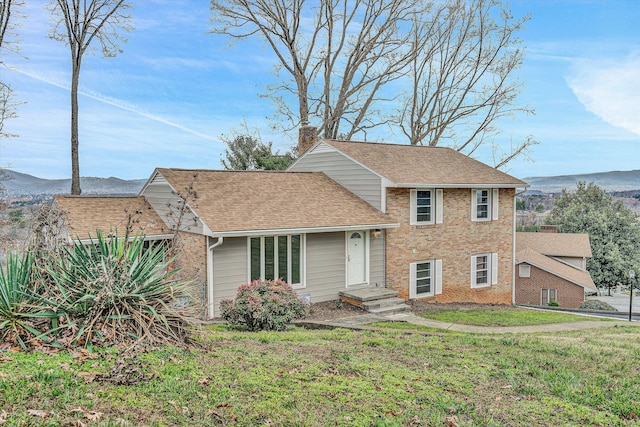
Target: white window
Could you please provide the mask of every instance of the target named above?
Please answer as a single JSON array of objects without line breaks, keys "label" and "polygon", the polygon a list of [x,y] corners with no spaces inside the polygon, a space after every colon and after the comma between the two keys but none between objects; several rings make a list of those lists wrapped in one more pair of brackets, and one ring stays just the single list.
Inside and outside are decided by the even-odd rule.
[{"label": "white window", "polygon": [[268,280],[274,280],[279,278],[296,288],[303,288],[303,269],[304,235],[292,235],[249,237],[249,281],[257,279]]},{"label": "white window", "polygon": [[421,297],[437,295],[442,293],[442,260],[427,260],[415,262],[410,264],[410,298],[419,298]]},{"label": "white window", "polygon": [[442,223],[442,211],[443,189],[412,189],[410,192],[410,202],[411,206],[410,221],[410,225],[425,225],[427,224]]},{"label": "white window", "polygon": [[498,253],[486,253],[472,256],[471,259],[471,288],[481,288],[497,284],[498,278]]},{"label": "white window", "polygon": [[471,193],[472,217],[472,221],[489,221],[498,219],[498,211],[499,189],[473,189]]},{"label": "white window", "polygon": [[541,305],[547,305],[548,303],[557,301],[557,290],[553,288],[549,288],[547,289],[543,288],[542,291],[541,301]]},{"label": "white window", "polygon": [[530,266],[521,264],[520,266],[519,264],[519,277],[524,278],[529,278],[530,276]]}]

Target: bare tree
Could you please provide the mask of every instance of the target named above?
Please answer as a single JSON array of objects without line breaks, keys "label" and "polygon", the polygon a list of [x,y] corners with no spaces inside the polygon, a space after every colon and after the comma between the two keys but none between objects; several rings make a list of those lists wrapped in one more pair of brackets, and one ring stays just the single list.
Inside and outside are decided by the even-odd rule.
[{"label": "bare tree", "polygon": [[[520,91],[520,83],[513,78],[513,73],[523,62],[523,52],[516,34],[528,18],[515,20],[507,6],[496,0],[455,0],[434,5],[430,13],[417,19],[412,27],[412,45],[415,52],[410,68],[411,90],[406,94],[398,121],[401,128],[411,144],[448,145],[468,155],[473,154],[479,147],[493,139],[499,131],[495,124],[501,119],[518,112],[531,113],[529,107],[516,105],[515,100]],[[510,150],[498,152],[498,147],[493,147],[495,167],[502,166],[523,152],[536,141],[530,137],[521,144],[511,144]]]},{"label": "bare tree", "polygon": [[[413,0],[321,0],[310,5],[301,0],[212,0],[212,12],[213,32],[228,36],[235,40],[259,36],[271,47],[277,58],[278,66],[290,75],[281,84],[268,88],[280,111],[288,120],[290,127],[308,124],[312,117],[321,120],[320,133],[327,138],[343,137],[349,139],[356,133],[365,133],[370,128],[381,125],[385,119],[378,114],[377,103],[394,96],[382,90],[388,83],[404,76],[411,53],[407,48],[408,33],[401,28],[410,22],[415,4]],[[293,94],[297,97],[297,110],[286,102],[286,96]]]},{"label": "bare tree", "polygon": [[[516,35],[528,18],[514,19],[506,6],[497,0],[446,0],[435,2],[416,0],[321,0],[314,2],[298,0],[212,0],[212,33],[225,35],[233,41],[254,38],[263,39],[277,57],[277,71],[288,75],[277,85],[268,87],[268,94],[276,103],[289,128],[307,124],[312,120],[321,122],[320,132],[323,137],[351,139],[356,134],[365,136],[370,129],[385,124],[405,134],[410,144],[448,145],[469,155],[486,142],[493,144],[493,138],[499,131],[496,124],[501,118],[530,110],[515,103],[521,85],[513,79],[513,73],[522,63],[523,51]],[[531,138],[498,158],[496,165],[503,165],[535,142]],[[290,101],[293,94],[297,102]]]},{"label": "bare tree", "polygon": [[[17,27],[16,18],[20,18],[21,16],[17,9],[24,6],[24,2],[20,0],[2,0],[0,3],[0,54],[8,51],[19,52],[18,36],[16,32]],[[4,82],[0,81],[0,138],[16,136],[6,132],[4,127],[7,120],[16,117],[16,110],[17,104],[14,100],[13,95],[13,90],[10,85]],[[5,64],[0,55],[0,66],[4,68]]]},{"label": "bare tree", "polygon": [[131,7],[125,0],[52,0],[49,7],[56,22],[50,33],[51,38],[64,43],[69,46],[71,54],[72,71],[71,84],[71,144],[72,178],[71,194],[76,195],[81,194],[78,149],[79,142],[78,129],[78,89],[80,72],[83,56],[91,47],[92,42],[98,43],[104,57],[113,57],[122,52],[119,43],[127,41],[120,34],[120,30],[131,31],[130,16],[124,12]]}]

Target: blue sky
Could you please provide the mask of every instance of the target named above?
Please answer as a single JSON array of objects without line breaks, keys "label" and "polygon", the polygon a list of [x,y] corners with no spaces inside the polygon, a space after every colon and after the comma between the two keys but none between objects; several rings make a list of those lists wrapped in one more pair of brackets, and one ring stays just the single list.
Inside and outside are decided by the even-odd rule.
[{"label": "blue sky", "polygon": [[[275,113],[273,102],[263,97],[265,83],[272,81],[274,60],[270,51],[260,43],[241,43],[229,49],[226,39],[209,34],[209,1],[139,0],[132,11],[135,30],[127,35],[128,42],[122,46],[124,53],[107,60],[98,55],[84,57],[80,81],[80,167],[82,176],[115,176],[126,179],[147,178],[155,167],[219,168],[225,147],[219,136],[239,129],[243,121],[282,152],[295,143],[296,131],[288,135],[271,130],[269,118]],[[520,159],[510,163],[506,171],[519,178],[623,170],[640,169],[640,0],[513,0],[510,5],[515,16],[532,15],[521,35],[527,50],[524,65],[517,73],[524,86],[519,101],[536,109],[535,115],[502,121],[500,142],[508,144],[531,135],[541,143],[530,150],[530,160]],[[18,110],[19,117],[6,123],[6,130],[20,136],[0,141],[0,166],[45,178],[68,178],[71,174],[69,147],[69,96],[70,64],[68,47],[46,37],[52,22],[44,7],[49,0],[28,0],[20,27],[22,56],[6,55],[3,59],[10,69],[0,69],[0,78],[14,86],[18,100],[25,102]],[[401,136],[382,130],[378,138],[387,142],[404,142]],[[491,163],[489,153],[478,159]]]}]

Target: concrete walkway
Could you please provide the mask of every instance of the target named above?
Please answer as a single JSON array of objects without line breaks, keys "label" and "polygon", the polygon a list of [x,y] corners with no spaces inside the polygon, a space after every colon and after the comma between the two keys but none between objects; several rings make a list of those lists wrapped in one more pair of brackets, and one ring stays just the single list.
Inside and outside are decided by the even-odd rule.
[{"label": "concrete walkway", "polygon": [[381,316],[370,314],[366,314],[315,322],[304,321],[298,322],[308,326],[322,328],[334,328],[339,327],[357,329],[366,329],[367,325],[374,323],[389,321],[399,321],[433,328],[466,333],[501,334],[518,333],[553,332],[571,331],[616,326],[629,326],[640,327],[640,323],[624,321],[583,321],[549,324],[525,326],[497,327],[487,327],[457,324],[427,319],[417,316],[412,313],[399,313],[386,316]]}]

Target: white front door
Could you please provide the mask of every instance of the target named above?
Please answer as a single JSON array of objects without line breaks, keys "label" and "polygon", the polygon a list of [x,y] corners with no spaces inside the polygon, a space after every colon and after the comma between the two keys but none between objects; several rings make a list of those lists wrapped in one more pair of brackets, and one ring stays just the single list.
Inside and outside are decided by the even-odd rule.
[{"label": "white front door", "polygon": [[366,284],[367,280],[366,249],[366,232],[362,231],[351,231],[347,233],[347,286]]}]

